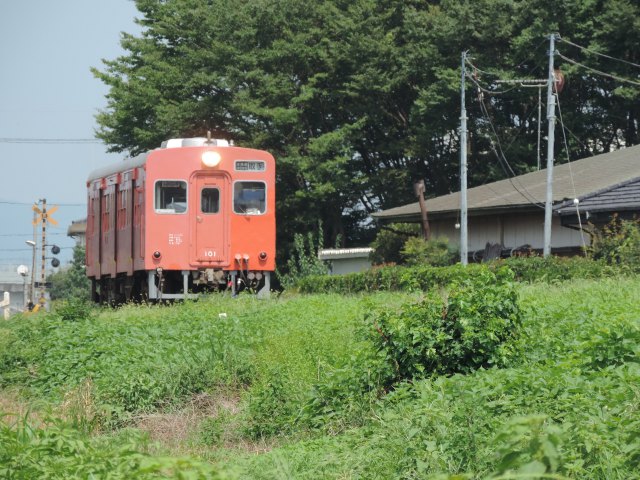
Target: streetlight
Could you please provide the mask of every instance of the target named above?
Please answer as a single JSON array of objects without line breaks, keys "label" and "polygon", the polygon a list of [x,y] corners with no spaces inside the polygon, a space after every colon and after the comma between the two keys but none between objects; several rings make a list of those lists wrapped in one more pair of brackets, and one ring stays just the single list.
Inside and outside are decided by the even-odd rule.
[{"label": "streetlight", "polygon": [[36,253],[36,242],[33,240],[26,240],[25,243],[32,247],[32,267],[31,271],[30,292],[29,299],[32,305],[34,302],[34,297],[33,299],[34,289],[34,275],[35,271]]}]

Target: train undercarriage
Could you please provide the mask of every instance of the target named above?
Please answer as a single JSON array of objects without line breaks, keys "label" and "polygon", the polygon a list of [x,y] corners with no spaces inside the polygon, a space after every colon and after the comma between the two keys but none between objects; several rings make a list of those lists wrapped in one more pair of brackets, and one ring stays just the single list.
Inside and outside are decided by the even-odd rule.
[{"label": "train undercarriage", "polygon": [[242,291],[250,291],[260,297],[268,297],[270,293],[271,281],[271,271],[246,271],[242,270],[230,271],[212,269],[192,270],[164,270],[159,268],[155,270],[133,272],[132,276],[125,274],[120,274],[115,277],[105,276],[99,279],[91,279],[91,295],[94,302],[104,304],[117,305],[129,302],[153,302],[191,298],[197,298],[200,294],[224,291],[229,291],[233,296]]}]

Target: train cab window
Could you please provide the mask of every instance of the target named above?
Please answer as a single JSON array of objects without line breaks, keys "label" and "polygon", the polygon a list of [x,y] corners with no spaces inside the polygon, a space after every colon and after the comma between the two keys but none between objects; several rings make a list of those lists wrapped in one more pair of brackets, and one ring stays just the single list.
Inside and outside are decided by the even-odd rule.
[{"label": "train cab window", "polygon": [[252,181],[239,181],[234,184],[234,212],[238,214],[249,215],[259,215],[265,213],[266,209],[266,185],[264,182]]},{"label": "train cab window", "polygon": [[218,188],[203,188],[201,192],[201,212],[205,214],[214,214],[219,212],[220,198],[220,193]]},{"label": "train cab window", "polygon": [[158,180],[155,185],[155,212],[164,214],[185,213],[187,209],[187,185],[186,181],[174,180]]}]

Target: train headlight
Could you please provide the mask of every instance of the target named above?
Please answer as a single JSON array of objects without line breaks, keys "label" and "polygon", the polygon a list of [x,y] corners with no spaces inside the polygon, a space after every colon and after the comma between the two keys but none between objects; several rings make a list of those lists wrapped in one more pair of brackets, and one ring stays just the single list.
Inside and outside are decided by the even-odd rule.
[{"label": "train headlight", "polygon": [[221,156],[218,152],[212,151],[206,151],[202,153],[202,163],[207,167],[215,167],[219,164],[221,160]]}]

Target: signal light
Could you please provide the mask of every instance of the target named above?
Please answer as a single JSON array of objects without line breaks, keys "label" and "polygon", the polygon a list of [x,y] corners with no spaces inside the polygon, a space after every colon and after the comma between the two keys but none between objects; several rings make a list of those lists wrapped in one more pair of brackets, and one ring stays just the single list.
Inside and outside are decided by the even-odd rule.
[{"label": "signal light", "polygon": [[267,253],[263,251],[259,253],[259,259],[263,261],[267,259]]},{"label": "signal light", "polygon": [[[60,247],[55,244],[51,246],[51,253],[55,255],[59,254],[60,252]],[[59,267],[60,266],[60,262],[58,258],[53,258],[51,261],[51,265],[55,268]]]},{"label": "signal light", "polygon": [[154,259],[160,259],[161,257],[161,252],[159,251],[154,251],[153,256]]}]

